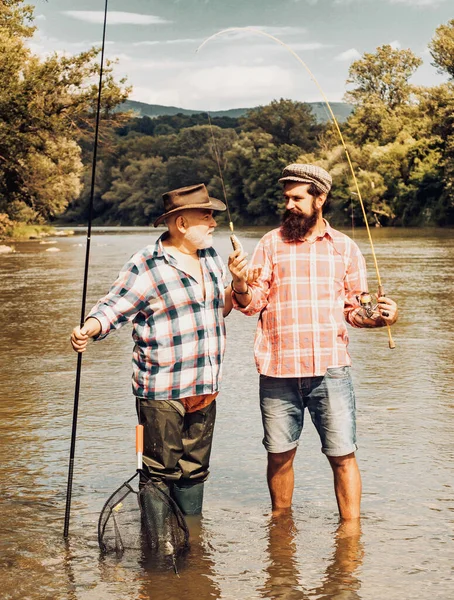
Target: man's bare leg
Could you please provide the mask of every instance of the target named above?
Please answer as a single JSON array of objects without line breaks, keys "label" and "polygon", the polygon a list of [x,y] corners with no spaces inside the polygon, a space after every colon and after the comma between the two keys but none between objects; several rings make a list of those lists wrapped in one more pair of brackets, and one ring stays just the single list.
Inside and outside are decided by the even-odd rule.
[{"label": "man's bare leg", "polygon": [[356,454],[352,453],[345,456],[339,457],[328,456],[334,475],[334,486],[339,511],[341,519],[356,519],[360,517],[360,507],[362,486],[360,474],[355,455]]},{"label": "man's bare leg", "polygon": [[293,462],[296,452],[296,448],[289,451],[281,453],[268,453],[267,480],[271,498],[273,511],[277,511],[291,507],[294,485],[294,479]]}]

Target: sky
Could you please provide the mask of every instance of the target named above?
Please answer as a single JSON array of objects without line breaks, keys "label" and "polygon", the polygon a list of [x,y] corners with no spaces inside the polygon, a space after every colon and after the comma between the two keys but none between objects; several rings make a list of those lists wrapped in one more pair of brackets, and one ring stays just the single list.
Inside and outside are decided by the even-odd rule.
[{"label": "sky", "polygon": [[[433,68],[427,46],[439,26],[454,18],[454,0],[109,0],[106,57],[119,59],[114,71],[120,77],[126,76],[133,88],[130,100],[208,111],[264,105],[274,99],[285,98],[305,102],[323,101],[322,93],[304,68],[286,48],[263,34],[248,30],[228,32],[216,36],[197,50],[206,39],[225,29],[248,27],[278,38],[292,49],[309,68],[329,102],[342,101],[346,91],[349,66],[354,60],[386,43],[396,48],[409,48],[425,62],[412,79],[415,84],[433,86],[447,79]],[[29,44],[32,50],[43,57],[54,52],[75,54],[101,43],[104,0],[33,0],[38,30]]]}]

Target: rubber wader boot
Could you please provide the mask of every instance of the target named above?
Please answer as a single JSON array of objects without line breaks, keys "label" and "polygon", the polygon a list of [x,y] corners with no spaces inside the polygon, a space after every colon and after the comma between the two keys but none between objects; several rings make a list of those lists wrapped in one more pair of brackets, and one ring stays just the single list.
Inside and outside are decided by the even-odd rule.
[{"label": "rubber wader boot", "polygon": [[144,485],[139,495],[142,512],[142,522],[149,547],[154,550],[158,550],[166,554],[173,549],[169,548],[170,532],[170,510],[168,504],[165,500],[162,493],[170,497],[170,490],[168,485],[164,481],[154,482],[151,481]]},{"label": "rubber wader boot", "polygon": [[172,496],[184,515],[196,515],[201,514],[203,502],[204,482],[201,482],[190,485],[185,485],[174,483],[172,491]]}]

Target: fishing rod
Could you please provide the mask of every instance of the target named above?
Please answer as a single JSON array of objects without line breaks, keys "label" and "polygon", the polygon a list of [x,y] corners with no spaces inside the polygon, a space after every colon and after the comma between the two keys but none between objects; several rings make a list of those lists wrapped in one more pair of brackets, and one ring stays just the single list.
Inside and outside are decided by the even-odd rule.
[{"label": "fishing rod", "polygon": [[208,120],[210,127],[210,131],[213,143],[214,152],[218,168],[223,194],[224,200],[226,205],[229,222],[229,227],[231,232],[230,239],[234,250],[244,250],[240,242],[234,233],[234,228],[229,207],[224,178],[223,175],[218,151],[216,141],[214,135],[214,131],[212,123],[209,112],[207,112]]},{"label": "fishing rod", "polygon": [[[105,1],[100,67],[95,129],[91,184],[89,204],[88,222],[84,274],[81,310],[80,323],[80,327],[83,327],[85,320],[85,314],[89,263],[90,253],[91,235],[96,169],[101,103],[103,73],[105,46],[106,30],[108,6],[108,0]],[[77,425],[82,361],[82,353],[78,353],[73,411],[71,441],[68,473],[64,527],[63,538],[68,538],[72,491]]]},{"label": "fishing rod", "polygon": [[[294,57],[305,69],[317,87],[321,94],[340,139],[341,143],[343,147],[352,176],[357,195],[360,203],[373,258],[378,284],[378,296],[383,296],[384,292],[373,242],[368,222],[364,204],[348,149],[343,136],[338,122],[333,112],[330,104],[324,92],[315,76],[306,64],[291,47],[278,38],[261,30],[250,27],[233,27],[219,31],[205,39],[195,52],[197,53],[210,41],[222,35],[227,33],[248,31],[268,38],[279,44],[291,53]],[[395,349],[395,344],[392,337],[390,325],[386,324],[388,336],[389,349]]]}]

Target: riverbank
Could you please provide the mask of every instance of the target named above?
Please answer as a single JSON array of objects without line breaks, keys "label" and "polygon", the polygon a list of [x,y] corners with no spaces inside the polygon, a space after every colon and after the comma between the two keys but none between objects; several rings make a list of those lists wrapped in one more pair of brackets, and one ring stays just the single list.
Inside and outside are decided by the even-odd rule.
[{"label": "riverbank", "polygon": [[39,240],[45,238],[54,236],[59,237],[67,237],[74,234],[74,231],[70,230],[61,230],[49,225],[32,225],[15,222],[0,231],[0,245],[9,245],[18,242],[33,240]]}]

